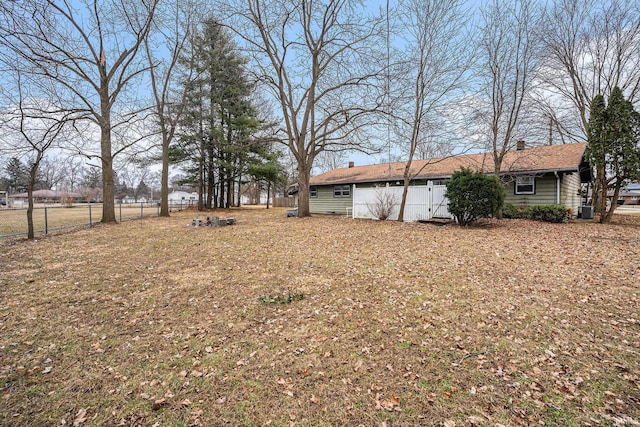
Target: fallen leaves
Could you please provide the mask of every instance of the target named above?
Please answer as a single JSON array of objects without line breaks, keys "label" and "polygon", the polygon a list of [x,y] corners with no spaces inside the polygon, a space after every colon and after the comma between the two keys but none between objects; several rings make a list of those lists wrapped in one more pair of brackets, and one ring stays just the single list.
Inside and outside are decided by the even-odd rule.
[{"label": "fallen leaves", "polygon": [[153,402],[152,409],[154,410],[158,410],[167,405],[168,404],[167,399],[163,398],[159,398],[161,399],[157,399]]},{"label": "fallen leaves", "polygon": [[81,408],[76,414],[73,423],[73,427],[77,427],[83,424],[87,421],[87,409],[85,408]]},{"label": "fallen leaves", "polygon": [[400,404],[401,403],[399,398],[392,394],[387,398],[382,398],[380,394],[376,394],[375,401],[375,409],[379,410],[394,411],[401,411]]},{"label": "fallen leaves", "polygon": [[[262,211],[238,211],[243,224],[233,229],[197,230],[187,237],[180,214],[150,222],[96,228],[27,245],[20,242],[0,250],[8,272],[3,278],[0,327],[2,402],[10,417],[8,425],[25,425],[40,412],[50,417],[72,400],[78,404],[64,415],[67,423],[107,425],[214,425],[218,424],[359,425],[377,410],[377,425],[440,425],[457,426],[558,424],[570,419],[575,425],[621,423],[640,419],[637,390],[640,385],[637,350],[640,303],[635,266],[639,255],[640,227],[576,223],[552,226],[524,221],[502,221],[489,228],[461,228],[346,220],[324,217],[290,220]],[[293,304],[260,304],[259,297],[290,288],[305,295]],[[94,413],[94,402],[102,402],[100,411]]]}]

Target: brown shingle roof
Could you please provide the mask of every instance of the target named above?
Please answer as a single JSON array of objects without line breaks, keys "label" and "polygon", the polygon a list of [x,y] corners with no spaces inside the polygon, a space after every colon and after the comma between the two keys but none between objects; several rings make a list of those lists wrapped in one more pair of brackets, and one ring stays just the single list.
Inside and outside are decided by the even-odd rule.
[{"label": "brown shingle roof", "polygon": [[[501,169],[502,174],[517,173],[540,173],[558,171],[578,171],[587,143],[574,143],[570,144],[537,147],[518,151],[509,151],[504,157]],[[494,168],[493,158],[490,153],[461,155],[444,158],[414,161],[411,168],[413,179],[434,179],[450,177],[453,173],[463,167],[469,168],[475,171],[492,172]],[[374,182],[397,180],[402,179],[405,163],[401,162],[387,164],[379,164],[335,169],[320,175],[311,178],[310,185],[340,184]]]}]

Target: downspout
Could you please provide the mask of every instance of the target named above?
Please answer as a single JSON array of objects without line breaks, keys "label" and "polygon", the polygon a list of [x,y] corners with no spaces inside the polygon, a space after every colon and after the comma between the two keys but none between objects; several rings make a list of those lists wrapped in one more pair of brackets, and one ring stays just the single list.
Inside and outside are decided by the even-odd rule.
[{"label": "downspout", "polygon": [[352,193],[352,198],[351,217],[354,218],[356,217],[354,215],[356,211],[356,203],[355,199],[356,189],[357,188],[355,183],[353,184]]},{"label": "downspout", "polygon": [[559,175],[557,171],[554,171],[554,174],[556,178],[556,204],[560,205],[560,201],[561,195],[560,197],[561,185],[561,180]]}]

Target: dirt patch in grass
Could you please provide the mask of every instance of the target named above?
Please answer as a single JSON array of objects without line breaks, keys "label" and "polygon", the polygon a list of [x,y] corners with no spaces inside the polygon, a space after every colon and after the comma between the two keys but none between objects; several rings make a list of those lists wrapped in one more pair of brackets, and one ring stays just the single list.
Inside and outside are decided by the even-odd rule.
[{"label": "dirt patch in grass", "polygon": [[302,425],[563,425],[632,425],[640,421],[640,311],[639,288],[640,222],[628,217],[609,225],[584,222],[549,224],[520,220],[506,220],[475,228],[354,220],[337,217],[285,218],[284,209],[234,211],[238,225],[218,228],[190,227],[193,212],[89,229],[32,242],[6,242],[0,246],[0,392],[2,425],[146,425]]}]

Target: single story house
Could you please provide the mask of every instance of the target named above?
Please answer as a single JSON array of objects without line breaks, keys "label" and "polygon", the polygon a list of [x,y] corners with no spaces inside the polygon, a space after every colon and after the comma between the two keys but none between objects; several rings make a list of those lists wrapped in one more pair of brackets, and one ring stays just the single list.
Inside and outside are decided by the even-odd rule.
[{"label": "single story house", "polygon": [[[626,188],[621,188],[618,195],[617,204],[620,205],[635,205],[639,204],[640,200],[640,191],[636,190],[630,190]],[[607,193],[608,200],[612,200],[614,195],[614,191],[610,189]]]},{"label": "single story house", "polygon": [[143,196],[140,197],[128,196],[129,195],[122,197],[121,202],[123,204],[143,203],[147,203],[147,199]]},{"label": "single story house", "polygon": [[[591,181],[591,168],[585,157],[586,143],[578,143],[527,148],[520,142],[517,150],[507,152],[502,162],[500,177],[505,184],[506,194],[505,203],[510,203],[517,207],[548,204],[561,204],[577,213],[581,204],[582,184]],[[354,192],[363,188],[403,186],[404,162],[360,166],[356,166],[350,163],[348,168],[339,168],[310,178],[310,213],[348,213],[355,208],[353,198]],[[413,161],[411,169],[413,178],[410,186],[443,185],[455,172],[463,167],[486,173],[493,173],[494,167],[493,156],[489,153],[459,155],[441,158]]]},{"label": "single story house", "polygon": [[[627,185],[620,189],[620,190],[616,204],[620,205],[636,205],[640,204],[640,183],[635,182],[631,182],[627,184]],[[613,199],[614,191],[608,189],[607,196],[610,201]]]},{"label": "single story house", "polygon": [[198,192],[174,191],[168,194],[168,204],[171,205],[189,206],[193,205],[197,205],[198,201]]},{"label": "single story house", "polygon": [[[52,203],[73,202],[77,202],[82,197],[81,193],[66,191],[45,190],[35,190],[32,192],[32,196],[35,203]],[[13,199],[12,205],[19,205],[26,204],[28,197],[28,193],[16,193],[9,196],[10,199]]]}]

